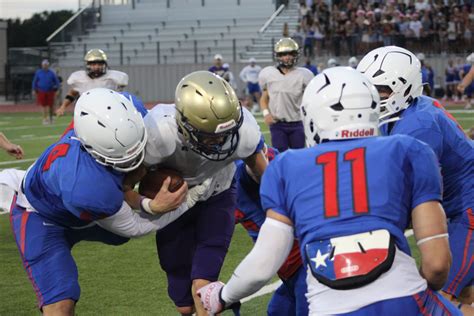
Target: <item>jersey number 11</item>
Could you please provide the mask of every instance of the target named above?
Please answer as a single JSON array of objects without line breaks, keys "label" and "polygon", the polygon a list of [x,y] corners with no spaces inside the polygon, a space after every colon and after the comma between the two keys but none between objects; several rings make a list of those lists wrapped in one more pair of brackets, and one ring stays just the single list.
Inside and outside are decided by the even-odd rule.
[{"label": "jersey number 11", "polygon": [[[354,213],[359,214],[368,213],[368,200],[367,181],[365,155],[365,147],[356,148],[344,154],[344,161],[351,163],[352,188],[353,206]],[[316,163],[323,166],[323,175],[324,213],[326,218],[338,217],[340,213],[338,197],[338,151],[334,151],[330,152],[327,152],[317,157]]]}]

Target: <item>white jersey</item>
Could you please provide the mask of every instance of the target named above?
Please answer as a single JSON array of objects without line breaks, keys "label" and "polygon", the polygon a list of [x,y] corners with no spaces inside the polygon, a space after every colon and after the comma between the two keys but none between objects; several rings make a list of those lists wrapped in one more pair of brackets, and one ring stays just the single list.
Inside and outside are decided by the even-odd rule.
[{"label": "white jersey", "polygon": [[117,91],[119,87],[128,85],[128,75],[124,72],[113,70],[107,70],[105,74],[97,78],[92,78],[88,76],[86,70],[81,70],[72,73],[68,78],[67,83],[73,90],[77,91],[81,94],[86,91],[95,88],[106,88]]},{"label": "white jersey", "polygon": [[283,74],[276,66],[267,66],[259,73],[259,84],[262,89],[268,91],[269,97],[269,110],[275,120],[279,122],[279,120],[288,122],[301,121],[300,108],[304,91],[306,87],[314,76],[312,72],[305,68],[301,67],[297,67],[293,69],[286,74]]},{"label": "white jersey", "polygon": [[409,296],[420,292],[427,289],[427,281],[421,277],[416,266],[414,259],[396,248],[394,261],[390,270],[384,273],[374,281],[360,288],[349,290],[336,290],[320,283],[313,276],[309,268],[306,279],[308,288],[306,295],[309,305],[309,315],[331,315],[352,312],[376,302],[393,298]]},{"label": "white jersey", "polygon": [[149,166],[158,165],[174,169],[179,171],[190,187],[200,184],[208,178],[213,177],[213,182],[206,197],[222,192],[230,187],[235,171],[234,160],[244,159],[255,153],[261,141],[261,134],[259,126],[255,119],[249,111],[243,108],[243,123],[239,130],[239,142],[236,150],[231,156],[222,161],[212,161],[203,157],[186,146],[183,135],[178,132],[178,128],[175,116],[175,104],[159,104],[152,109],[144,118],[145,124],[148,134],[148,138],[146,147],[145,164]]},{"label": "white jersey", "polygon": [[253,83],[253,84],[258,83],[258,76],[262,69],[260,66],[256,65],[252,67],[251,65],[247,65],[242,69],[240,73],[240,77],[242,81],[248,83],[246,82]]}]

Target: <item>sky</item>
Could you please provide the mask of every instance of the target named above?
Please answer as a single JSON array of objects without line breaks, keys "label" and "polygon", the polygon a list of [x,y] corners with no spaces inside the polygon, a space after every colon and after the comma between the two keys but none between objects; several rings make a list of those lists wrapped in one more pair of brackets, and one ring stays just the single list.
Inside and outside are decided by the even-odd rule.
[{"label": "sky", "polygon": [[82,7],[83,6],[91,2],[90,0],[0,0],[0,19],[18,18],[25,19],[30,18],[33,14],[45,11],[67,10],[71,10],[76,11],[81,3]]}]

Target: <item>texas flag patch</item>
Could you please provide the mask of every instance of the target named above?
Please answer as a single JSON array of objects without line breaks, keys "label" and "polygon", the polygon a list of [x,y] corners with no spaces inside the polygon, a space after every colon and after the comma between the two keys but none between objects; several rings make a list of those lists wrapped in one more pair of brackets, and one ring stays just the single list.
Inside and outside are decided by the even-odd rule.
[{"label": "texas flag patch", "polygon": [[390,234],[387,230],[378,230],[369,232],[317,241],[306,244],[305,249],[308,263],[314,276],[322,283],[334,288],[354,288],[370,282],[374,280],[382,273],[388,270],[392,263],[395,250]]}]

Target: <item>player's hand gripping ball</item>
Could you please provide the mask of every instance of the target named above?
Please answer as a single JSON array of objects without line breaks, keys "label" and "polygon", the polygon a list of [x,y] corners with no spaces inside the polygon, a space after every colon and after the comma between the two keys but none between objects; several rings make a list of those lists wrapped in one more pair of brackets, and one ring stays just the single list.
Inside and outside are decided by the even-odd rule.
[{"label": "player's hand gripping ball", "polygon": [[158,169],[150,171],[146,174],[144,178],[140,181],[139,188],[139,193],[144,196],[153,199],[160,190],[166,178],[170,176],[171,180],[168,190],[173,193],[177,191],[184,184],[184,180],[178,171],[168,168],[158,168]]}]

